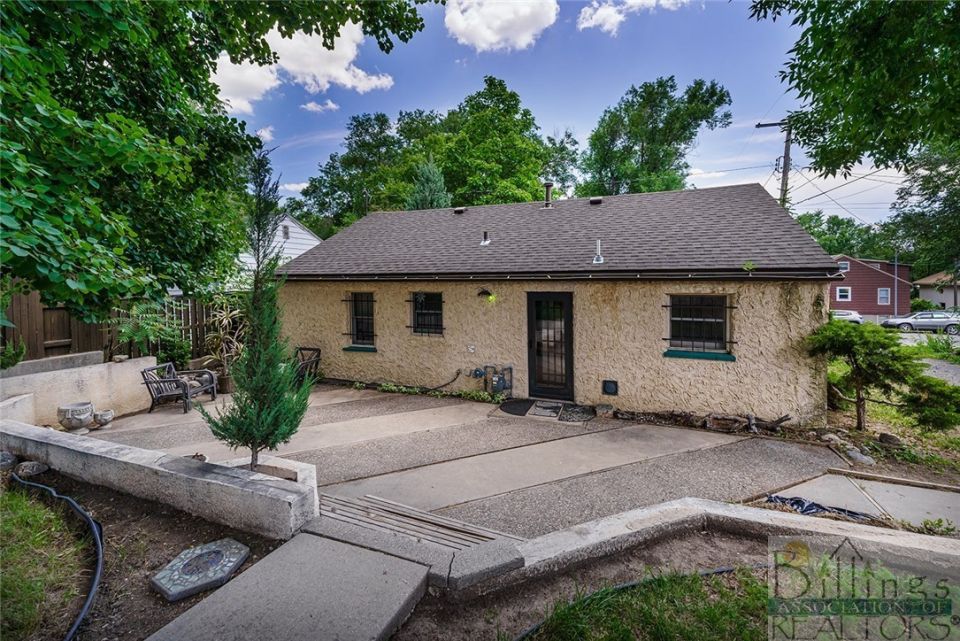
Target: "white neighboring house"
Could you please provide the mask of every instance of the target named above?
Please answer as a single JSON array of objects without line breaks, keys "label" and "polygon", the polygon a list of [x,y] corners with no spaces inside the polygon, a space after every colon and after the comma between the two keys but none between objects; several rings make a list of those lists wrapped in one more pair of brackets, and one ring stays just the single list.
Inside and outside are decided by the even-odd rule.
[{"label": "white neighboring house", "polygon": [[[281,264],[288,262],[321,243],[321,239],[314,234],[293,217],[288,214],[282,221],[275,238],[275,247],[280,249],[281,257]],[[245,270],[253,269],[253,257],[248,253],[244,252],[239,255],[238,259]]]},{"label": "white neighboring house", "polygon": [[[288,262],[323,242],[322,240],[293,217],[287,214],[281,223],[277,231],[274,246],[280,250],[281,256],[281,264]],[[253,267],[253,256],[246,252],[241,252],[237,259],[242,273],[248,273]],[[240,282],[244,279],[241,279],[226,283],[225,289],[229,291],[242,289]],[[169,288],[167,291],[169,296],[180,297],[184,293],[178,288]]]}]

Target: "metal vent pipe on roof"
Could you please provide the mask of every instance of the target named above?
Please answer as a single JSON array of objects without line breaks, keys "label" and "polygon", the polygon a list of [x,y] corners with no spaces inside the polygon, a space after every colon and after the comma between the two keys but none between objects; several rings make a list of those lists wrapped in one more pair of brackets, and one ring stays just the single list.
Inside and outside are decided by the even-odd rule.
[{"label": "metal vent pipe on roof", "polygon": [[544,183],[545,193],[544,208],[552,208],[552,197],[553,183],[548,181]]}]

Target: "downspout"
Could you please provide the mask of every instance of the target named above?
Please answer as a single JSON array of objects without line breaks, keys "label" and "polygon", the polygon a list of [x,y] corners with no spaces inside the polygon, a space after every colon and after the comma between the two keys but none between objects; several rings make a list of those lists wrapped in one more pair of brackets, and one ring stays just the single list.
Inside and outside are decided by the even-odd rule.
[{"label": "downspout", "polygon": [[894,317],[898,317],[898,283],[899,279],[898,272],[898,250],[895,250],[894,265],[894,281],[893,285],[894,309]]}]

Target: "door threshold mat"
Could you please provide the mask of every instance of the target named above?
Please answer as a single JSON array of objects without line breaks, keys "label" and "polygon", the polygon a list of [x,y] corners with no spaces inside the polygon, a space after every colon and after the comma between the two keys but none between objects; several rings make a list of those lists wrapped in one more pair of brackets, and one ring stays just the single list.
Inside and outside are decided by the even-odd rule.
[{"label": "door threshold mat", "polygon": [[555,418],[559,416],[565,403],[550,401],[537,401],[529,413],[530,415],[537,416]]},{"label": "door threshold mat", "polygon": [[525,416],[534,404],[535,401],[527,399],[514,399],[506,401],[500,405],[499,409],[505,413],[517,416]]},{"label": "door threshold mat", "polygon": [[565,404],[559,418],[560,421],[567,422],[585,422],[591,420],[597,416],[594,408],[589,406],[584,406],[573,404]]}]

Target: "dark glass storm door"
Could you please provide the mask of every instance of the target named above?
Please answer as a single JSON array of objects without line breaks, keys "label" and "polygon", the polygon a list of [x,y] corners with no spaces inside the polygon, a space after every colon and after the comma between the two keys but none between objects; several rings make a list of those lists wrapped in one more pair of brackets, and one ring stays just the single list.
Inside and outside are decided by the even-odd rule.
[{"label": "dark glass storm door", "polygon": [[528,361],[530,381],[530,396],[556,399],[573,400],[573,359],[572,294],[568,292],[528,292]]}]

